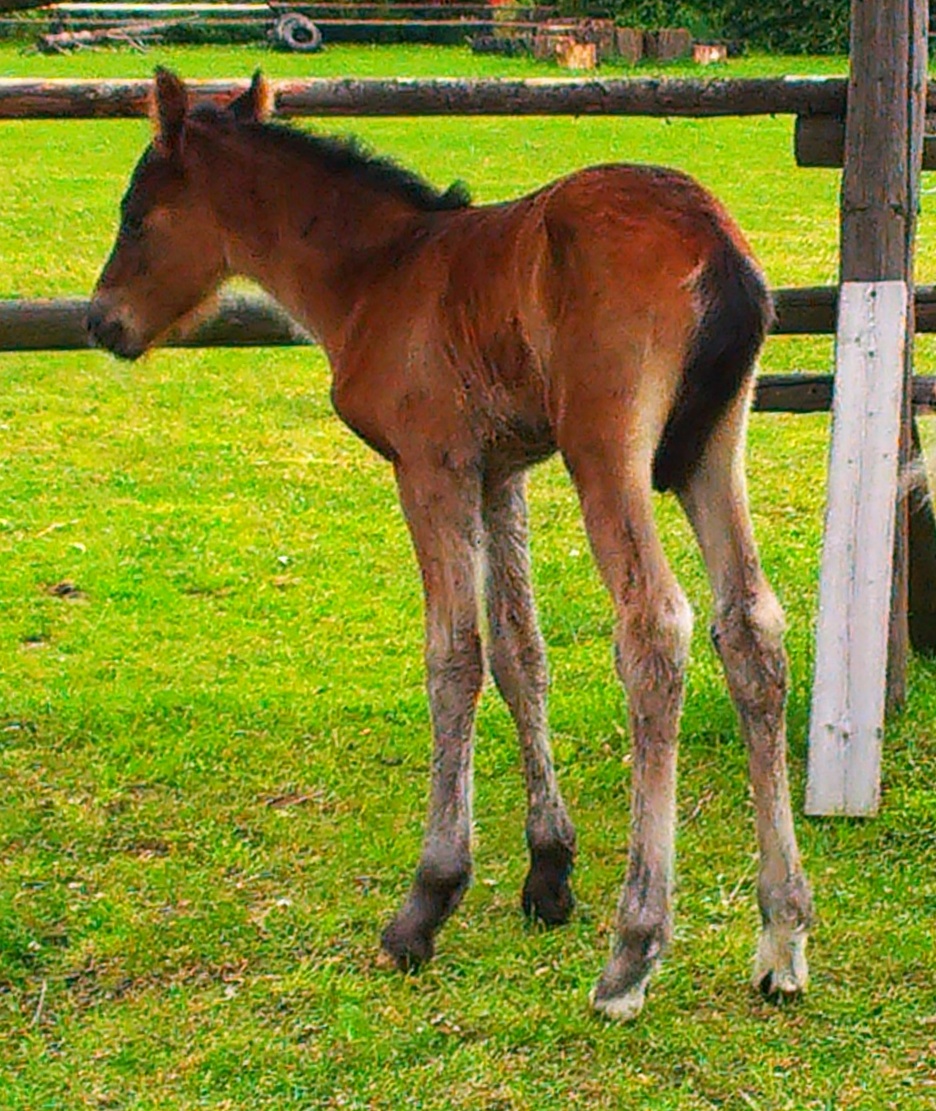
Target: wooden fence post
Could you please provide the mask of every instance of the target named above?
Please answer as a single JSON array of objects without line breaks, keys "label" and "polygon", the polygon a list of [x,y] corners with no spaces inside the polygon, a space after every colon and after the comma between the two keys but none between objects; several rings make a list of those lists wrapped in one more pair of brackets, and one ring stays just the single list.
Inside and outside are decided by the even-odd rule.
[{"label": "wooden fence post", "polygon": [[926,81],[928,0],[852,0],[851,54],[841,206],[841,281],[828,498],[820,584],[806,810],[812,814],[872,814],[877,810],[885,703],[900,704],[904,695],[908,639],[906,499],[898,499],[899,465],[910,457],[909,375],[912,370],[913,308],[913,242],[922,155]]},{"label": "wooden fence post", "polygon": [[[926,472],[926,463],[915,417],[912,422],[910,470],[908,488],[909,531],[908,608],[910,640],[915,652],[931,656],[936,655],[936,515]],[[915,406],[917,389],[923,378],[916,375],[913,381]]]}]

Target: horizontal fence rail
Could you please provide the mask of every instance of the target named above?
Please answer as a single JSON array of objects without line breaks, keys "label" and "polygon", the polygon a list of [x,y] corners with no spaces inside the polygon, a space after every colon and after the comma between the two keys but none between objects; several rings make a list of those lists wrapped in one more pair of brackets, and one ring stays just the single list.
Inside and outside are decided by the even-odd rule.
[{"label": "horizontal fence rail", "polygon": [[[316,341],[270,299],[260,295],[226,294],[220,298],[217,312],[189,334],[167,340],[165,346],[195,348],[214,347],[309,346]],[[0,301],[0,353],[51,350],[88,350],[89,342],[85,327],[88,302],[82,299]],[[819,412],[831,409],[832,375],[789,374],[759,376],[754,409],[765,412]],[[832,334],[835,330],[838,290],[829,286],[810,289],[782,289],[773,292],[778,315],[774,334]],[[917,331],[936,332],[936,287],[917,288]],[[912,402],[917,411],[936,411],[936,378],[919,376],[914,379]]]},{"label": "horizontal fence rail", "polygon": [[[514,115],[620,115],[709,117],[792,114],[801,117],[841,117],[846,110],[847,80],[840,78],[735,79],[722,80],[572,78],[515,80],[409,79],[316,79],[272,81],[276,113],[282,117],[327,116]],[[45,80],[0,79],[0,120],[132,118],[147,115],[153,81]],[[220,299],[217,313],[187,335],[168,340],[166,346],[199,347],[292,346],[314,344],[314,340],[268,298],[228,294]],[[0,301],[0,352],[88,349],[85,327],[86,300]],[[837,287],[780,289],[774,292],[777,315],[774,334],[835,334],[838,295]],[[833,378],[829,375],[791,374],[760,376],[754,406],[761,411],[812,412],[830,409]],[[247,80],[188,81],[193,102],[223,105],[248,86]],[[916,331],[936,333],[936,287],[916,287]],[[919,410],[936,410],[936,378],[914,378],[912,403]],[[936,114],[936,82],[929,87],[927,110]]]},{"label": "horizontal fence rail", "polygon": [[[154,13],[189,13],[203,15],[253,14],[278,15],[297,11],[313,19],[322,14],[342,13],[342,9],[356,13],[380,14],[388,11],[396,15],[442,14],[451,18],[464,16],[487,16],[487,22],[495,22],[495,15],[522,13],[529,19],[545,20],[560,17],[557,8],[526,3],[498,4],[496,8],[484,3],[448,3],[441,5],[432,2],[394,3],[348,3],[344,0],[335,2],[289,3],[284,0],[271,0],[267,3],[206,3],[164,2],[142,3],[95,3],[78,1],[59,3],[45,7],[49,14],[57,17],[101,13],[113,16],[136,16]],[[33,5],[35,0],[24,0]]]},{"label": "horizontal fence rail", "polygon": [[[200,347],[286,346],[309,345],[315,341],[270,299],[259,295],[224,294],[219,300],[217,311],[183,337],[167,340],[165,346]],[[91,346],[86,329],[88,300],[75,299],[0,300],[0,352],[55,350],[83,350]]]},{"label": "horizontal fence rail", "polygon": [[[308,334],[269,298],[259,294],[226,293],[219,298],[217,311],[187,336],[169,342],[168,346],[287,346],[313,343]],[[0,300],[0,352],[39,350],[77,350],[89,347],[84,323],[89,302],[82,299],[16,300]],[[835,333],[838,301],[838,287],[811,287],[773,290],[776,318],[773,335],[830,335]],[[919,286],[916,290],[916,331],[923,333],[936,333],[936,286]]]},{"label": "horizontal fence rail", "polygon": [[[757,378],[753,408],[759,412],[809,413],[831,411],[833,391],[833,375],[791,373],[783,375],[761,375]],[[911,403],[916,414],[936,412],[936,377],[928,376],[913,377]]]},{"label": "horizontal fence rail", "polygon": [[[797,116],[794,136],[794,151],[797,165],[806,168],[842,168],[844,164],[845,138],[845,118],[829,116]],[[922,168],[926,170],[936,169],[936,118],[927,114],[924,124]]]},{"label": "horizontal fence rail", "polygon": [[[317,27],[387,29],[412,28],[454,28],[470,32],[482,29],[513,30],[517,29],[535,31],[541,24],[527,20],[494,19],[490,16],[421,19],[417,18],[354,18],[349,16],[315,17],[314,22]],[[211,21],[208,26],[213,30],[259,27],[269,27],[273,18],[268,9],[266,16],[238,15]],[[90,17],[69,18],[67,25],[67,30],[92,29],[108,27],[116,30],[127,29],[140,25],[125,21],[116,23],[113,19]],[[153,21],[150,25],[155,26],[160,23],[167,28],[191,25],[205,26],[197,15],[163,21]]]},{"label": "horizontal fence rail", "polygon": [[[271,81],[277,114],[283,117],[326,116],[517,115],[617,115],[709,117],[784,114],[838,116],[844,115],[848,82],[842,78],[800,78],[711,80],[632,78],[609,79],[396,79],[312,79]],[[52,79],[40,80],[0,79],[0,119],[82,119],[139,117],[147,113],[152,80],[117,81]],[[194,103],[225,104],[247,85],[247,80],[187,81]],[[928,94],[936,109],[936,83]]]}]

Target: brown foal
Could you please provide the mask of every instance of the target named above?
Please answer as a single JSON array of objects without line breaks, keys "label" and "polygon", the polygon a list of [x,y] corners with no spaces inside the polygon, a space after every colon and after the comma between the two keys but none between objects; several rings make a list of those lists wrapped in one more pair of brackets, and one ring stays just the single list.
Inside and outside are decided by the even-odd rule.
[{"label": "brown foal", "polygon": [[479,608],[486,603],[490,668],[518,728],[527,788],[530,867],[521,898],[528,915],[559,924],[571,914],[575,833],[556,782],[546,721],[547,667],[530,585],[524,471],[559,450],[578,492],[591,545],[616,611],[615,656],[629,704],[633,753],[630,855],[610,959],[591,997],[596,1009],[621,1020],[635,1017],[671,932],[677,735],[691,625],[691,610],[664,557],[654,524],[651,489],[673,490],[693,524],[716,599],[713,634],[747,743],[760,852],[758,892],[762,923],[754,979],[768,994],[793,995],[805,986],[810,897],[794,835],[785,762],[783,615],[761,571],[747,507],[743,455],[753,367],[772,313],[763,279],[738,229],[714,198],[681,173],[644,166],[610,165],[585,169],[514,202],[473,208],[457,188],[439,194],[419,178],[354,146],[267,124],[270,94],[261,76],[226,109],[189,108],[185,88],[172,73],[156,72],[155,134],[123,198],[120,232],[94,293],[88,328],[98,344],[132,359],[188,320],[227,277],[241,274],[256,280],[321,340],[333,370],[332,400],[343,421],[392,464],[425,586],[427,684],[434,738],[429,815],[420,862],[408,897],[382,936],[384,949],[402,969],[414,968],[431,957],[436,933],[458,904],[471,878],[473,723],[484,671]]}]

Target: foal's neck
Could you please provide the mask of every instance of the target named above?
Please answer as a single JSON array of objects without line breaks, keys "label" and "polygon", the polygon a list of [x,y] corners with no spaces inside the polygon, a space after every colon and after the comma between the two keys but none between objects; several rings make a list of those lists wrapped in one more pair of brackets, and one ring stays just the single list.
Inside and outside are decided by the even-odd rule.
[{"label": "foal's neck", "polygon": [[206,133],[205,152],[213,207],[225,238],[230,272],[254,279],[318,337],[331,353],[340,348],[345,327],[364,291],[372,288],[380,268],[390,266],[390,246],[417,234],[426,213],[393,192],[357,182],[350,173],[332,172],[302,151],[264,141],[261,133],[240,129],[218,135]]}]

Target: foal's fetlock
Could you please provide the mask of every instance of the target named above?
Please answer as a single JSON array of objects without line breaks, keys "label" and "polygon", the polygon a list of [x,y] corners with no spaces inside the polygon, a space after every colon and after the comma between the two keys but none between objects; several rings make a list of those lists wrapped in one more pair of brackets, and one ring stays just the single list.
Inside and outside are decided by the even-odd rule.
[{"label": "foal's fetlock", "polygon": [[669,931],[662,925],[647,927],[629,927],[616,938],[613,953],[589,998],[593,1008],[608,1018],[623,1022],[631,1021],[638,1016],[643,1007],[650,978],[660,962]]},{"label": "foal's fetlock", "polygon": [[471,880],[471,868],[467,867],[454,872],[440,872],[422,865],[417,873],[413,886],[403,906],[383,932],[381,939],[382,947],[401,971],[416,971],[431,959],[434,953],[434,936],[458,905]]},{"label": "foal's fetlock", "polygon": [[555,843],[548,846],[530,847],[530,868],[522,890],[522,906],[524,914],[529,918],[541,921],[548,926],[563,925],[569,920],[575,905],[575,900],[568,880],[574,864],[574,848],[561,843]]}]

